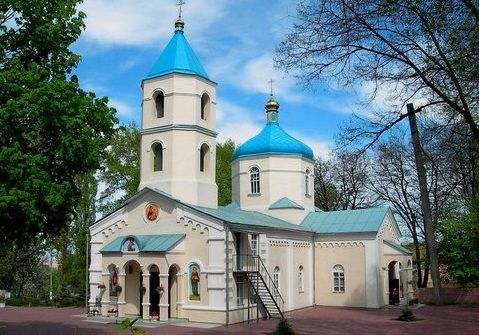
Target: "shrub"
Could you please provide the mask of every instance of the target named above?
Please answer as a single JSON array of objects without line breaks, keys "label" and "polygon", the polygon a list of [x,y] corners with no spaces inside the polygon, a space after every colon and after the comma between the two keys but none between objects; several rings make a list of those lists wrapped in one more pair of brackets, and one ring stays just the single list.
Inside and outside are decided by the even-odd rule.
[{"label": "shrub", "polygon": [[295,333],[292,328],[292,327],[289,323],[286,318],[281,318],[277,326],[275,331],[271,334],[276,335],[294,335]]}]

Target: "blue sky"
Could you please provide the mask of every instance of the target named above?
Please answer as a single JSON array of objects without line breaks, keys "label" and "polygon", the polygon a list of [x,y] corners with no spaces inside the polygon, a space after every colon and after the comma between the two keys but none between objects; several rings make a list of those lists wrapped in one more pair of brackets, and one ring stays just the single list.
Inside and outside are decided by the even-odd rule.
[{"label": "blue sky", "polygon": [[[244,0],[187,0],[183,8],[183,19],[185,23],[185,35],[212,80],[218,83],[217,92],[217,117],[218,142],[231,138],[238,144],[258,133],[265,123],[264,105],[269,95],[269,79],[273,77],[275,97],[280,104],[280,124],[289,133],[311,146],[316,156],[326,156],[334,141],[340,123],[348,119],[353,111],[360,112],[358,101],[366,95],[367,84],[358,89],[333,88],[318,84],[306,89],[297,83],[294,77],[272,67],[275,49],[284,35],[289,31],[295,12],[295,0],[264,1]],[[72,49],[83,57],[76,72],[84,89],[96,92],[98,96],[109,96],[111,106],[117,108],[119,120],[123,123],[134,121],[139,124],[141,108],[141,81],[147,74],[173,34],[178,11],[175,0],[86,0],[79,8],[87,14],[86,29]]]}]

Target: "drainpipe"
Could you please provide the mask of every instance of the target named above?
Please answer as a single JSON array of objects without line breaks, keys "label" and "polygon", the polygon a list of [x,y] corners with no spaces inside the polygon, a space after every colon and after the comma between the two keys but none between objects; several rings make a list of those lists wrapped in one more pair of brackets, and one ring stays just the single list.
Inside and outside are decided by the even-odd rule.
[{"label": "drainpipe", "polygon": [[226,236],[225,240],[226,246],[225,250],[226,262],[225,260],[226,266],[226,272],[225,270],[226,278],[225,282],[226,286],[226,325],[230,324],[229,323],[229,274],[230,276],[229,269],[229,228],[225,222],[225,230]]}]

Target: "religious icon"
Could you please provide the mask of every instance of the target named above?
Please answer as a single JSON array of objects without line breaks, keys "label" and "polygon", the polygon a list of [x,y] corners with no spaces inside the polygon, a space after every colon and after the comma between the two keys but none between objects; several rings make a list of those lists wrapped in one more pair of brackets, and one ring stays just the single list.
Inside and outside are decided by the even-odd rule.
[{"label": "religious icon", "polygon": [[190,267],[190,281],[191,289],[190,300],[200,300],[200,279],[199,268],[197,264],[192,264]]},{"label": "religious icon", "polygon": [[159,212],[159,210],[157,206],[153,204],[149,203],[145,209],[145,214],[146,218],[150,221],[153,221],[157,219]]},{"label": "religious icon", "polygon": [[135,239],[132,237],[130,237],[130,241],[128,243],[127,249],[125,250],[131,251],[135,251],[136,249]]}]

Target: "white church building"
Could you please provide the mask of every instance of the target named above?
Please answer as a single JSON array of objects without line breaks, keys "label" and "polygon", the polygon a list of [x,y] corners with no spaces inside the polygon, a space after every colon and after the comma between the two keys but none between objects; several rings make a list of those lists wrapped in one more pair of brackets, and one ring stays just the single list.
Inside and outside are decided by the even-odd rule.
[{"label": "white church building", "polygon": [[326,212],[314,207],[314,155],[309,147],[286,133],[279,124],[279,105],[272,95],[266,103],[265,125],[261,132],[238,147],[232,156],[232,203],[225,207],[217,206],[217,186],[215,182],[216,146],[216,83],[211,80],[184,36],[184,22],[179,18],[175,23],[174,35],[142,83],[141,162],[141,180],[138,193],[116,210],[91,226],[90,306],[99,308],[102,315],[116,313],[121,317],[159,318],[164,321],[178,317],[194,321],[227,324],[245,321],[249,318],[278,316],[290,311],[316,305],[379,308],[390,303],[394,292],[405,298],[410,290],[411,254],[398,243],[401,234],[390,208],[380,208]]}]

